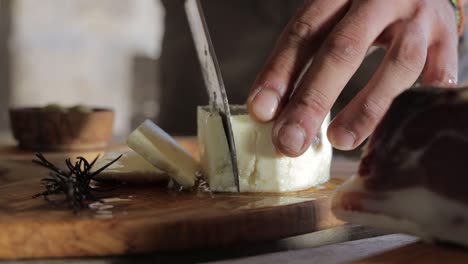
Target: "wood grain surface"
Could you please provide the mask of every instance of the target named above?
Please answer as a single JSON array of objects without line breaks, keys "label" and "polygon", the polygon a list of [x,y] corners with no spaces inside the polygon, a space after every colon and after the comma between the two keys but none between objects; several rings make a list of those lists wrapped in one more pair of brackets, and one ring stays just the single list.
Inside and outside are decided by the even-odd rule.
[{"label": "wood grain surface", "polygon": [[[123,200],[106,203],[114,207],[103,211],[84,209],[78,217],[65,207],[51,205],[40,199],[31,199],[32,195],[42,190],[39,180],[46,175],[47,171],[31,163],[32,153],[25,152],[9,156],[8,151],[0,149],[0,208],[0,259],[24,258],[82,256],[100,256],[159,251],[160,250],[179,250],[222,246],[277,239],[332,227],[343,224],[333,216],[329,209],[329,198],[335,187],[356,170],[356,163],[345,160],[335,160],[332,169],[333,179],[324,186],[300,192],[284,194],[209,194],[179,193],[170,191],[164,186],[151,185],[137,186],[126,186],[105,194],[110,198],[118,198]],[[181,144],[196,153],[196,145],[193,139],[180,139]],[[64,158],[72,154],[55,153],[50,156],[57,162],[63,162]]]}]

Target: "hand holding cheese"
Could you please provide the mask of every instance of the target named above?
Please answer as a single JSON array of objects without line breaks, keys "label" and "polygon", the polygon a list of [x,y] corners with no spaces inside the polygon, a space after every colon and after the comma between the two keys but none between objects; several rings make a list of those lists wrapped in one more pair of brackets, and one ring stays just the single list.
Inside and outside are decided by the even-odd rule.
[{"label": "hand holding cheese", "polygon": [[456,86],[458,61],[457,50],[459,39],[457,28],[462,33],[463,19],[456,19],[456,13],[462,18],[463,7],[455,13],[452,3],[463,4],[465,0],[450,1],[444,0],[411,0],[373,1],[351,0],[334,1],[318,0],[306,1],[286,26],[263,69],[258,75],[248,100],[250,112],[260,121],[265,122],[274,120],[274,141],[279,150],[286,155],[295,156],[302,154],[320,129],[320,124],[346,85],[355,74],[369,51],[375,44],[386,49],[386,55],[370,80],[334,119],[328,130],[329,137],[336,148],[344,150],[354,149],[369,136],[383,116],[393,98],[416,82],[421,76],[421,82],[427,85],[434,84],[448,86]]},{"label": "hand holding cheese", "polygon": [[[283,192],[303,190],[328,181],[330,174],[330,166],[332,154],[331,145],[325,135],[328,122],[328,117],[322,126],[321,131],[312,146],[302,155],[296,158],[289,158],[277,152],[272,142],[272,123],[259,123],[252,119],[248,114],[245,106],[232,106],[231,119],[237,154],[240,182],[240,191],[245,192]],[[207,178],[210,187],[213,191],[228,192],[236,192],[227,143],[221,121],[220,116],[208,111],[208,107],[198,107],[198,139],[203,173]]]}]

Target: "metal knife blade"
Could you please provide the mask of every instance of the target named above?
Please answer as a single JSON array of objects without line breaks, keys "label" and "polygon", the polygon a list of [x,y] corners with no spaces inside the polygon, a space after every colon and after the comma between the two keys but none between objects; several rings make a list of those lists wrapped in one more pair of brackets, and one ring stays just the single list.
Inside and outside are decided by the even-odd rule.
[{"label": "metal knife blade", "polygon": [[202,71],[206,87],[209,95],[211,111],[215,111],[218,112],[221,118],[229,150],[234,180],[238,193],[240,191],[239,176],[238,172],[237,159],[235,144],[232,128],[230,110],[226,92],[219,65],[215,53],[201,5],[200,0],[186,0],[185,5],[185,9],[191,30]]}]

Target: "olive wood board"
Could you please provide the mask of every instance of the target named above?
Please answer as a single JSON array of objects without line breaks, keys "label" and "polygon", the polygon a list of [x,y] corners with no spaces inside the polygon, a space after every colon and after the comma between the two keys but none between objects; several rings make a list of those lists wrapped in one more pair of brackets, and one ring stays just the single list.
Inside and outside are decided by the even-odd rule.
[{"label": "olive wood board", "polygon": [[[48,204],[42,198],[32,199],[31,196],[43,190],[39,180],[47,174],[47,170],[32,163],[33,153],[24,152],[20,155],[16,152],[12,159],[1,150],[2,154],[0,158],[0,259],[85,256],[106,256],[172,250],[181,250],[201,248],[210,248],[279,239],[333,227],[344,223],[334,217],[329,208],[329,198],[336,187],[356,170],[356,162],[343,159],[335,159],[332,166],[332,179],[322,186],[299,192],[283,194],[259,194],[235,193],[229,194],[215,193],[211,195],[207,193],[198,194],[169,191],[164,184],[156,185],[122,186],[110,192],[105,193],[106,197],[121,199],[109,202],[113,207],[104,213],[86,208],[76,215],[67,207]],[[179,139],[186,148],[193,152],[197,151],[194,139]],[[52,153],[52,161],[62,165],[64,160],[71,153],[65,154]]]}]

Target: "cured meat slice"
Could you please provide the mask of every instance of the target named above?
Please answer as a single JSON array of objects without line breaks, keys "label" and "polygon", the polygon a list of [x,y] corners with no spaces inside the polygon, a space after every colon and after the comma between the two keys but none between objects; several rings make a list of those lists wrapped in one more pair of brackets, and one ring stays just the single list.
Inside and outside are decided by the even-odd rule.
[{"label": "cured meat slice", "polygon": [[468,88],[451,89],[431,87],[409,89],[397,97],[369,140],[364,150],[357,175],[353,176],[335,192],[332,203],[332,209],[336,216],[344,220],[356,223],[386,228],[393,231],[411,233],[427,240],[440,240],[468,246]]}]

